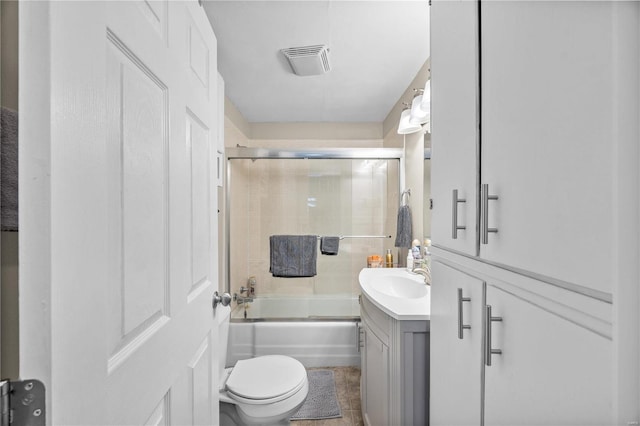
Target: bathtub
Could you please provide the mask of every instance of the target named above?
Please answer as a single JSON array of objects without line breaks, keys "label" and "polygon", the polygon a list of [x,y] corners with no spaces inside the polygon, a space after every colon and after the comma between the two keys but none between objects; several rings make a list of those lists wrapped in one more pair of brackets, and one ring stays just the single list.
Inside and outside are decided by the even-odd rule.
[{"label": "bathtub", "polygon": [[288,355],[297,359],[307,367],[352,366],[360,366],[359,339],[359,307],[358,300],[354,298],[283,298],[259,297],[250,302],[246,310],[243,305],[235,306],[232,312],[228,343],[227,364],[232,365],[239,360],[263,355],[274,354]]}]

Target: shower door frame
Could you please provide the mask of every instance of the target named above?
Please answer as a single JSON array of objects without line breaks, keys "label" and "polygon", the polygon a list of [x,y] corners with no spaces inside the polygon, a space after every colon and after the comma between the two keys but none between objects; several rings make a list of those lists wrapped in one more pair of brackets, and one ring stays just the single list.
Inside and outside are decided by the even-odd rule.
[{"label": "shower door frame", "polygon": [[224,220],[225,228],[225,268],[224,287],[226,292],[230,292],[230,274],[231,270],[230,247],[230,202],[231,172],[230,161],[237,159],[323,159],[378,160],[399,160],[398,177],[398,196],[405,185],[405,157],[403,148],[335,148],[301,149],[254,148],[240,147],[225,149],[225,167],[226,177],[224,186],[225,190],[225,216]]}]

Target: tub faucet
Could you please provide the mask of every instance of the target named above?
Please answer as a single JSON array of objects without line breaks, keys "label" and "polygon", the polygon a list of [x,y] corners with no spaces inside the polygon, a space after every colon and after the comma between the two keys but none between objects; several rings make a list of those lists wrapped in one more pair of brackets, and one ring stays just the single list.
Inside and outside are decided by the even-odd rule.
[{"label": "tub faucet", "polygon": [[[253,302],[253,298],[251,297],[243,297],[239,295],[236,293],[234,293],[233,298],[233,299],[238,305],[247,303],[252,302]],[[243,292],[241,287],[241,293]]]},{"label": "tub faucet", "polygon": [[424,268],[419,267],[412,269],[412,272],[423,276],[426,285],[430,285],[431,278],[431,274],[429,268]]},{"label": "tub faucet", "polygon": [[246,293],[248,298],[249,297],[253,297],[255,294],[256,279],[254,276],[250,276],[247,282],[248,287],[241,286],[240,289],[240,294]]},{"label": "tub faucet", "polygon": [[247,295],[251,297],[255,295],[255,289],[257,282],[256,277],[254,276],[250,276],[247,282],[248,286],[248,293]]}]

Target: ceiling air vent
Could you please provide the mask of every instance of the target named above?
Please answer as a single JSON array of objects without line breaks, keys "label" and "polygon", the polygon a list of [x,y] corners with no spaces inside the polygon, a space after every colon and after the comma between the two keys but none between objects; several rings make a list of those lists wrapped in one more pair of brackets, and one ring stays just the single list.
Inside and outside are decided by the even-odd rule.
[{"label": "ceiling air vent", "polygon": [[327,73],[330,69],[329,58],[328,56],[329,50],[326,45],[314,45],[310,46],[296,47],[282,49],[283,53],[288,60],[294,73],[301,76],[316,75]]}]

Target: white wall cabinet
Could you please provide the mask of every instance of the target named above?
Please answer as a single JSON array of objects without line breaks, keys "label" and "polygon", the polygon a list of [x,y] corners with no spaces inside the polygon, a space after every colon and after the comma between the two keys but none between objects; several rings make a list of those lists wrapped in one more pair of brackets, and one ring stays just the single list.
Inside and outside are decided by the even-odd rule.
[{"label": "white wall cabinet", "polygon": [[[481,135],[482,181],[499,199],[488,203],[488,226],[498,229],[480,249],[482,258],[610,294],[612,290],[610,275],[614,262],[611,249],[615,243],[614,227],[618,210],[628,208],[627,199],[615,197],[617,180],[628,179],[626,171],[616,170],[616,152],[633,154],[637,145],[637,125],[625,121],[619,111],[628,109],[637,111],[638,94],[622,88],[638,87],[638,72],[621,72],[634,65],[637,70],[638,46],[637,26],[626,24],[628,14],[638,14],[637,5],[626,5],[616,2],[526,2],[488,1],[481,4]],[[598,268],[593,267],[594,250],[598,252]],[[635,43],[624,42],[635,37]]]},{"label": "white wall cabinet", "polygon": [[[640,6],[637,2],[433,1],[431,12],[433,254],[431,424],[625,424],[640,421],[639,315],[639,193]],[[463,303],[463,315],[470,320],[483,310],[481,342],[471,328],[457,341],[457,288],[468,290],[472,301]],[[487,330],[491,330],[493,348],[503,350],[501,355],[476,354],[478,345],[487,349]],[[487,321],[487,304],[502,321]],[[481,302],[473,293],[482,292]]]},{"label": "white wall cabinet", "polygon": [[503,353],[491,355],[491,365],[485,367],[485,425],[510,425],[525,424],[548,425],[602,425],[611,423],[612,413],[612,348],[611,338],[599,335],[584,322],[574,324],[562,309],[555,310],[551,303],[527,300],[525,294],[510,286],[489,280],[486,286],[486,305],[491,307],[491,315],[502,320],[484,324],[491,329],[491,340],[484,343]]},{"label": "white wall cabinet", "polygon": [[[433,275],[439,279],[432,284],[431,371],[431,426],[477,424],[496,425],[592,425],[612,424],[613,348],[609,327],[600,327],[606,317],[606,304],[562,290],[558,291],[547,284],[535,296],[528,290],[536,284],[508,271],[499,271],[493,267],[474,269],[479,263],[470,260],[460,262],[460,256],[436,249],[433,265]],[[488,354],[490,349],[497,353]]]},{"label": "white wall cabinet", "polygon": [[429,346],[429,321],[397,320],[389,316],[368,300],[363,293],[361,300],[361,315],[365,341],[362,349],[361,360],[361,401],[364,424],[368,426],[406,426],[426,424],[428,420]]},{"label": "white wall cabinet", "polygon": [[451,249],[470,255],[477,255],[477,219],[476,215],[478,178],[477,173],[478,111],[478,33],[477,4],[472,1],[445,1],[433,3],[431,9],[431,51],[432,123],[432,134],[439,138],[438,143],[432,143],[431,179],[432,183],[431,191],[433,200],[432,223],[436,225],[431,228],[432,240]]},{"label": "white wall cabinet", "polygon": [[[432,142],[433,244],[558,281],[568,286],[577,285],[596,292],[599,297],[610,300],[612,289],[611,271],[615,266],[616,223],[630,204],[618,184],[629,179],[629,168],[617,166],[627,158],[637,158],[638,75],[637,4],[618,2],[521,2],[499,1],[478,2],[434,0],[431,14]],[[488,185],[488,193],[498,199],[478,202],[483,184]],[[454,202],[454,190],[464,202]],[[595,251],[599,268],[592,267]]]},{"label": "white wall cabinet", "polygon": [[483,313],[484,281],[438,262],[432,262],[432,271],[443,285],[431,286],[431,321],[436,326],[431,328],[431,340],[438,343],[431,346],[431,374],[430,413],[431,425],[472,425],[480,423],[482,406],[481,396],[482,388],[482,375]]}]

